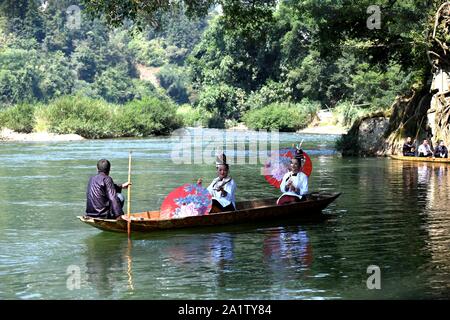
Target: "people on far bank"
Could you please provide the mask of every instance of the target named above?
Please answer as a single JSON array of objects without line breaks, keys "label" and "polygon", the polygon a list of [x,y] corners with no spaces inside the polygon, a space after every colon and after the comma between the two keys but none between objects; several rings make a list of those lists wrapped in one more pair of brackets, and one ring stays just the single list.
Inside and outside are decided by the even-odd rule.
[{"label": "people on far bank", "polygon": [[303,155],[303,151],[300,149],[296,149],[296,154],[291,160],[291,166],[290,171],[286,173],[283,177],[281,182],[280,189],[283,194],[278,198],[277,203],[279,205],[285,204],[293,202],[299,202],[305,199],[304,195],[308,192],[308,178],[306,174],[301,171],[305,159]]},{"label": "people on far bank", "polygon": [[[217,212],[234,211],[236,210],[235,198],[235,194],[237,186],[235,182],[231,176],[229,176],[229,165],[226,161],[226,155],[222,153],[221,155],[217,156],[216,160],[217,178],[215,178],[207,188],[212,197],[212,207],[211,212],[213,213]],[[202,180],[201,178],[197,180],[197,184],[202,185]]]},{"label": "people on far bank", "polygon": [[105,159],[100,159],[97,164],[97,175],[91,177],[88,183],[87,190],[86,215],[91,217],[112,219],[116,219],[123,215],[124,196],[121,193],[122,189],[127,189],[131,182],[127,182],[120,185],[115,184],[109,175],[111,167],[111,165],[109,161]]},{"label": "people on far bank", "polygon": [[415,143],[412,142],[412,138],[408,136],[403,146],[403,156],[415,156],[416,146],[415,148]]},{"label": "people on far bank", "polygon": [[422,144],[419,146],[418,151],[418,156],[421,157],[432,157],[433,155],[433,151],[432,151],[427,139],[424,139]]},{"label": "people on far bank", "polygon": [[448,149],[447,149],[443,140],[440,140],[438,146],[435,148],[434,153],[434,157],[437,158],[448,158]]}]

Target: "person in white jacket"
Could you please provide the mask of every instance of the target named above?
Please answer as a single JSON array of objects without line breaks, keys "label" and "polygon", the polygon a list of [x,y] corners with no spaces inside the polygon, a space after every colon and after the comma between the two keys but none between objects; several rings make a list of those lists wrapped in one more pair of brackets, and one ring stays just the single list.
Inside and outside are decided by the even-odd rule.
[{"label": "person in white jacket", "polygon": [[[212,207],[211,212],[217,212],[234,211],[236,210],[235,197],[236,188],[237,188],[236,184],[232,177],[228,175],[229,173],[229,166],[226,162],[226,157],[223,153],[216,162],[217,174],[218,176],[210,184],[207,189],[212,197]],[[197,183],[201,185],[203,179],[198,179]]]},{"label": "person in white jacket", "polygon": [[305,173],[301,172],[302,162],[302,156],[298,154],[291,160],[291,170],[284,175],[280,187],[282,194],[277,201],[279,205],[292,202],[296,202],[300,201],[304,199],[303,195],[308,192],[308,178]]}]

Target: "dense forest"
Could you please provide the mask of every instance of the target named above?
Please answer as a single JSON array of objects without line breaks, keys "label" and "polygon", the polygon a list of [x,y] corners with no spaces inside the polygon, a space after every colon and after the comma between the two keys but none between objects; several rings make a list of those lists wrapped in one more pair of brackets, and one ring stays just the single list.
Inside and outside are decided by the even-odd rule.
[{"label": "dense forest", "polygon": [[198,125],[223,128],[243,122],[251,128],[278,129],[285,131],[297,130],[309,124],[319,109],[331,109],[341,124],[350,126],[358,117],[379,111],[388,112],[397,97],[425,87],[430,76],[430,66],[427,56],[429,26],[439,2],[414,0],[352,1],[348,0],[260,1],[147,1],[148,6],[134,7],[135,2],[119,1],[51,1],[1,0],[0,5],[0,126],[24,132],[44,130],[59,133],[77,133],[87,137],[141,136],[168,133],[176,127]]}]

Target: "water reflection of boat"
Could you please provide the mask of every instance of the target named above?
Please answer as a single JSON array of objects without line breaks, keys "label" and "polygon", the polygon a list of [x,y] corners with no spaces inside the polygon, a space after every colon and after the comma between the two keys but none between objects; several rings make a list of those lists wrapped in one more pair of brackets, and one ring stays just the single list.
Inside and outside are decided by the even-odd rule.
[{"label": "water reflection of boat", "polygon": [[299,267],[310,267],[313,259],[311,242],[310,241],[307,232],[303,230],[289,230],[285,228],[280,229],[266,235],[264,239],[264,257],[267,259],[279,261],[287,261]]},{"label": "water reflection of boat", "polygon": [[409,161],[420,162],[442,163],[449,163],[450,165],[450,158],[440,158],[420,157],[402,156],[398,155],[390,155],[391,158],[397,160]]},{"label": "water reflection of boat", "polygon": [[94,236],[87,238],[85,242],[87,247],[86,254],[86,267],[87,281],[94,286],[101,296],[107,297],[112,295],[114,291],[114,286],[118,283],[122,283],[125,278],[125,273],[127,280],[127,286],[133,288],[131,269],[131,250],[130,243],[122,238],[114,238],[102,236],[102,234],[98,234]]},{"label": "water reflection of boat", "polygon": [[418,176],[418,183],[423,185],[428,184],[431,176],[431,169],[427,164],[423,164],[419,166],[418,166],[417,170]]},{"label": "water reflection of boat", "polygon": [[[149,211],[140,213],[132,214],[131,223],[131,228],[133,231],[146,232],[151,232],[157,230],[162,230],[193,227],[221,225],[260,221],[273,219],[292,218],[292,217],[309,219],[314,218],[320,218],[322,209],[323,210],[341,194],[339,193],[332,193],[319,192],[309,194],[305,201],[276,206],[276,202],[277,198],[245,201],[236,203],[237,211],[214,213],[208,215],[169,219],[161,219],[159,216],[159,211]],[[79,216],[78,218],[82,221],[97,228],[108,231],[127,232],[127,221],[122,220],[91,218],[92,217]]]},{"label": "water reflection of boat", "polygon": [[445,163],[396,162],[395,166],[390,167],[395,169],[390,175],[395,177],[395,170],[400,169],[402,170],[403,188],[401,188],[402,198],[407,200],[402,203],[405,212],[415,213],[408,216],[411,222],[407,225],[411,226],[416,223],[415,230],[421,230],[421,233],[414,233],[413,229],[408,229],[407,231],[411,238],[418,240],[419,248],[414,252],[422,252],[426,258],[426,265],[421,267],[425,270],[421,277],[423,279],[427,279],[426,287],[432,292],[436,292],[436,298],[447,297],[450,290],[450,286],[448,282],[448,275],[450,272],[450,252],[448,249],[450,245],[450,225],[448,217],[450,198],[450,167]]}]

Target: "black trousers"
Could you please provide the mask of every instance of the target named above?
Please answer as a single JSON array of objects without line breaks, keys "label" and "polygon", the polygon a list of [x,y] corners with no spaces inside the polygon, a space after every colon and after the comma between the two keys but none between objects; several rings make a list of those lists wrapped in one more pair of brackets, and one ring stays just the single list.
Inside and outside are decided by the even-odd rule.
[{"label": "black trousers", "polygon": [[228,211],[237,211],[231,202],[228,206],[224,207],[215,199],[212,199],[212,206],[217,208],[221,211],[223,212]]}]

